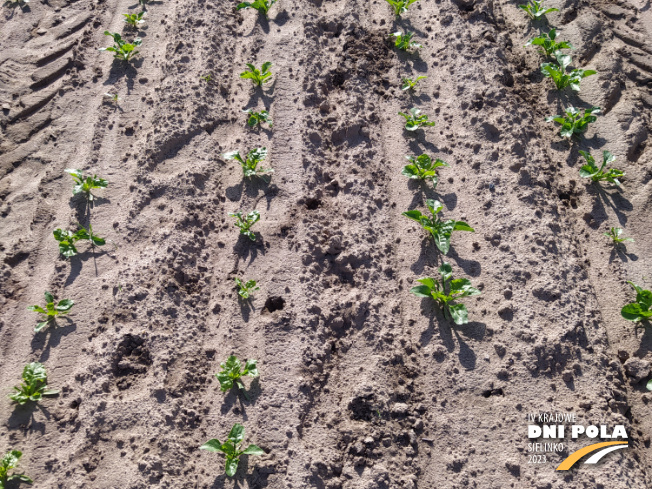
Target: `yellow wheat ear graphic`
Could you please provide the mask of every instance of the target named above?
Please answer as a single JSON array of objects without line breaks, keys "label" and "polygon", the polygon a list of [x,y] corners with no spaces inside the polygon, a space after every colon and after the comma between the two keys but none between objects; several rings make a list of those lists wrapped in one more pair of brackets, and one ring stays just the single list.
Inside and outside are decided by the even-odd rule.
[{"label": "yellow wheat ear graphic", "polygon": [[[601,459],[609,453],[616,450],[628,447],[628,442],[601,442],[599,443],[593,444],[578,450],[574,452],[570,455],[558,466],[556,470],[561,471],[569,470],[576,462],[586,455],[592,452],[598,451],[584,463],[588,464],[596,464]],[[599,450],[604,448],[604,450]]]}]

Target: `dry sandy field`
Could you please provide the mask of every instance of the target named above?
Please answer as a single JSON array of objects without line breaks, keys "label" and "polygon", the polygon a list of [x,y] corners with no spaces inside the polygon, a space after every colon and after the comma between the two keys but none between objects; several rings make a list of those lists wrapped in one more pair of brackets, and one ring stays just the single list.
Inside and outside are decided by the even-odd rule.
[{"label": "dry sandy field", "polygon": [[[532,22],[515,0],[419,0],[397,19],[385,0],[280,0],[270,8],[268,20],[253,9],[236,10],[237,0],[152,0],[142,6],[135,0],[33,0],[1,6],[0,32],[0,457],[13,448],[24,452],[18,468],[43,489],[250,488],[338,489],[569,488],[635,489],[652,487],[652,394],[646,390],[652,356],[652,329],[623,319],[620,309],[636,297],[627,281],[652,287],[652,8],[650,0],[547,0],[558,11]],[[567,472],[554,470],[572,452],[602,439],[564,437],[562,449],[533,458],[527,431],[531,413],[571,413],[581,425],[625,426],[629,445],[593,465],[579,463]],[[456,278],[467,278],[482,294],[465,298],[470,321],[460,326],[445,318],[435,302],[409,293],[419,277],[436,277],[444,259]],[[581,91],[559,90],[539,69],[544,58],[527,40],[553,27],[573,46],[571,67],[598,71],[581,82]],[[441,201],[443,218],[466,221],[476,232],[454,232],[448,255],[442,256],[427,233],[401,213],[425,207],[427,198]],[[235,477],[224,475],[224,455],[197,449],[210,438],[224,440],[235,422],[245,426],[245,443],[256,443],[265,454],[243,456]],[[8,398],[28,362],[42,362],[56,395],[19,407]],[[259,378],[244,378],[245,390],[222,392],[215,375],[229,355],[258,360]],[[94,248],[80,241],[78,256],[64,259],[52,234],[56,228],[76,230],[79,224],[92,227],[107,243]],[[564,139],[558,124],[544,120],[570,106],[602,110],[584,134]],[[611,165],[625,172],[621,187],[580,177],[584,150],[601,162],[604,149],[617,157]],[[445,161],[436,187],[401,175],[407,156],[425,154]],[[244,178],[240,165],[222,154],[266,146],[271,178]],[[44,291],[75,302],[69,314],[35,333],[39,315],[26,307],[44,303]],[[109,180],[91,205],[73,194],[69,167]],[[143,39],[139,55],[127,63],[100,49],[112,43],[105,30]],[[254,241],[239,233],[229,212],[259,210]],[[257,66],[272,61],[272,80],[259,88],[240,76],[248,62]],[[417,106],[437,125],[407,132],[400,112]],[[269,110],[274,127],[249,128],[243,109]],[[260,288],[249,301],[239,300],[234,278],[256,279]],[[410,30],[421,49],[398,51],[389,35]],[[616,226],[635,241],[616,247],[604,233]],[[133,29],[122,16],[145,8],[145,22]],[[414,91],[401,90],[401,78],[425,76]]]}]

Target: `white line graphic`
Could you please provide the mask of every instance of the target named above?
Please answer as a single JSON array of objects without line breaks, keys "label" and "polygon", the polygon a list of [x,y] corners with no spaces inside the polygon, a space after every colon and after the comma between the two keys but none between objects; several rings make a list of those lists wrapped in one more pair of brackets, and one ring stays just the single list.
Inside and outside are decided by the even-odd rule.
[{"label": "white line graphic", "polygon": [[600,461],[603,457],[616,450],[629,447],[627,445],[617,445],[611,446],[600,450],[589,458],[584,464],[595,464]]}]

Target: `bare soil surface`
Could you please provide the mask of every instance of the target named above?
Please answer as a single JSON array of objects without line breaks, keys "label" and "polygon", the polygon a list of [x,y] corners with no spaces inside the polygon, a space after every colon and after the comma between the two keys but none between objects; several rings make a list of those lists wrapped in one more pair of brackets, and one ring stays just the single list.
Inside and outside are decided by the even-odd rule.
[{"label": "bare soil surface", "polygon": [[[652,14],[650,1],[550,0],[549,20],[573,46],[574,65],[599,71],[583,81],[581,93],[559,92],[540,74],[541,55],[524,43],[546,25],[530,22],[514,0],[420,0],[398,21],[384,1],[279,0],[266,20],[251,9],[235,12],[235,3],[188,0],[152,1],[139,32],[127,29],[121,14],[140,10],[134,0],[35,0],[23,7],[2,7],[0,34],[0,453],[15,447],[25,452],[20,466],[39,488],[421,488],[643,488],[652,486],[652,398],[645,388],[650,368],[652,334],[620,317],[620,308],[634,297],[627,281],[652,286],[652,150],[648,140],[652,122]],[[556,473],[555,466],[583,442],[571,441],[546,464],[528,464],[526,414],[536,412],[574,412],[582,423],[627,426],[631,445],[595,465]],[[467,221],[477,232],[454,234],[448,258],[455,276],[469,278],[483,293],[467,300],[470,323],[455,327],[431,302],[408,293],[418,277],[435,275],[442,258],[424,232],[400,213],[425,207],[427,197],[442,200],[444,217]],[[246,426],[246,443],[257,443],[267,454],[243,458],[235,479],[223,476],[223,457],[196,449],[211,437],[223,439],[236,421]],[[51,386],[63,392],[32,407],[16,407],[7,399],[26,362],[44,362]],[[614,166],[627,172],[621,189],[591,185],[579,177],[580,149],[599,156],[605,148],[618,157]],[[214,375],[228,355],[259,359],[260,379],[246,380],[248,396],[221,392]],[[601,106],[604,112],[580,140],[561,140],[558,127],[543,120],[569,106]],[[57,227],[74,229],[77,223],[91,224],[108,245],[63,260],[51,233]],[[448,162],[436,191],[400,175],[406,155],[426,153]],[[245,181],[238,165],[221,157],[223,152],[267,146],[272,179]],[[43,291],[76,301],[70,315],[35,335],[36,315],[25,308],[43,302]],[[71,195],[72,182],[65,168],[78,168],[110,180],[91,209]],[[130,66],[97,49],[110,45],[105,29],[143,38],[140,57]],[[260,64],[272,61],[273,81],[260,90],[238,77],[246,63]],[[228,212],[259,210],[256,243],[239,235]],[[438,125],[409,134],[397,112],[418,106]],[[416,55],[399,52],[387,41],[391,32],[408,29],[424,47]],[[244,108],[270,109],[274,129],[252,130],[245,125]],[[249,305],[238,301],[233,278],[255,278],[261,287]],[[615,251],[603,234],[614,225],[636,241]],[[399,89],[402,76],[428,75],[413,95]],[[120,95],[117,105],[107,100],[107,92]]]}]

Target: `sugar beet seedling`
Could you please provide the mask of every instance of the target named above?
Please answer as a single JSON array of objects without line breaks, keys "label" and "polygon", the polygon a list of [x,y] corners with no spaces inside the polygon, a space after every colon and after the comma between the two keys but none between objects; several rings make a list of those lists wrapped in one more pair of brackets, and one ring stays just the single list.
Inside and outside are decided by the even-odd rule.
[{"label": "sugar beet seedling", "polygon": [[438,216],[439,212],[443,209],[443,205],[437,200],[427,199],[426,204],[432,216],[430,217],[418,210],[406,211],[401,214],[419,223],[423,229],[430,233],[434,240],[435,244],[442,254],[446,255],[449,252],[451,236],[454,231],[460,231],[475,232],[465,221],[456,221],[451,219],[444,221]]},{"label": "sugar beet seedling", "polygon": [[533,45],[542,47],[542,50],[538,51],[548,57],[554,53],[562,49],[573,49],[572,45],[568,42],[564,41],[558,42],[556,40],[557,31],[553,28],[547,33],[543,33],[529,40],[525,46]]},{"label": "sugar beet seedling", "polygon": [[426,76],[418,76],[416,79],[412,80],[411,78],[407,77],[402,78],[402,84],[403,84],[401,88],[403,91],[408,91],[406,90],[414,91],[419,81],[428,77]]},{"label": "sugar beet seedling", "polygon": [[101,51],[106,51],[114,53],[114,58],[128,62],[132,60],[132,58],[139,54],[139,51],[135,51],[136,48],[142,44],[142,39],[136,38],[132,43],[128,43],[122,39],[122,36],[118,33],[112,33],[106,30],[104,34],[113,38],[114,46],[98,49]]},{"label": "sugar beet seedling", "polygon": [[605,236],[611,238],[613,246],[618,246],[626,242],[635,242],[632,238],[625,237],[621,237],[624,230],[618,227],[611,227],[609,232],[602,234]]},{"label": "sugar beet seedling", "polygon": [[38,332],[51,323],[54,323],[56,316],[69,313],[74,304],[74,300],[66,299],[62,300],[55,304],[55,298],[51,293],[46,291],[44,294],[46,302],[46,306],[44,308],[37,305],[29,306],[27,309],[41,314],[46,316],[46,320],[38,322],[34,332]]},{"label": "sugar beet seedling", "polygon": [[244,176],[248,178],[256,176],[262,177],[268,174],[273,173],[274,169],[267,169],[259,168],[258,165],[267,157],[267,150],[264,146],[263,148],[256,148],[249,151],[244,159],[243,159],[238,150],[226,153],[222,156],[227,160],[232,160],[234,159],[240,163],[242,167]]},{"label": "sugar beet seedling", "polygon": [[604,172],[605,167],[617,159],[608,151],[603,151],[603,162],[600,168],[596,167],[595,160],[590,153],[580,150],[579,152],[585,159],[588,162],[580,168],[580,176],[583,178],[590,178],[595,183],[605,180],[618,186],[622,185],[619,179],[626,174],[622,170],[611,168]]},{"label": "sugar beet seedling", "polygon": [[411,49],[419,49],[423,46],[412,39],[414,33],[406,31],[404,35],[401,31],[390,34],[394,39],[394,46],[400,50],[404,51],[408,51]]},{"label": "sugar beet seedling", "polygon": [[418,0],[386,0],[387,2],[392,8],[396,17],[400,17],[404,13],[408,13],[408,7],[412,4]]},{"label": "sugar beet seedling", "polygon": [[264,15],[267,19],[268,15],[269,9],[275,4],[277,0],[256,0],[252,3],[248,2],[244,2],[240,3],[236,6],[236,10],[239,10],[249,8],[257,9],[259,13]]},{"label": "sugar beet seedling", "polygon": [[59,228],[55,229],[53,233],[55,238],[59,243],[59,251],[64,257],[69,258],[78,254],[78,251],[75,245],[76,242],[82,240],[89,240],[91,247],[104,245],[106,241],[93,233],[93,230],[91,224],[87,229],[80,225],[80,229],[74,233],[68,230],[63,230]]},{"label": "sugar beet seedling", "polygon": [[20,405],[24,405],[28,402],[37,402],[41,400],[43,396],[50,396],[59,394],[59,390],[49,390],[47,387],[47,375],[45,367],[40,363],[34,362],[25,366],[22,375],[22,382],[19,387],[14,387],[16,393],[10,396],[10,399]]},{"label": "sugar beet seedling", "polygon": [[240,74],[240,78],[247,79],[251,79],[254,86],[262,87],[263,84],[269,81],[272,74],[270,70],[272,63],[270,62],[264,62],[262,65],[260,70],[256,69],[254,65],[247,63],[247,70]]},{"label": "sugar beet seedling", "polygon": [[234,384],[237,385],[240,390],[244,390],[244,386],[240,379],[244,376],[258,377],[259,373],[257,369],[257,360],[247,360],[245,363],[244,370],[241,370],[242,366],[241,362],[236,356],[232,355],[228,357],[226,362],[220,363],[221,371],[215,375],[220,384],[221,391],[225,392],[233,388]]},{"label": "sugar beet seedling", "polygon": [[652,317],[652,291],[644,289],[630,281],[627,282],[633,287],[637,294],[635,301],[624,306],[621,311],[621,315],[627,320],[635,322],[640,322],[646,320],[650,320]]},{"label": "sugar beet seedling", "polygon": [[471,286],[470,280],[466,279],[453,279],[452,274],[452,267],[447,263],[443,263],[438,270],[442,280],[428,277],[416,280],[422,284],[414,287],[409,291],[417,297],[425,297],[434,299],[443,312],[446,319],[453,319],[456,325],[468,324],[468,312],[465,304],[456,304],[452,302],[463,297],[480,295],[481,291]]},{"label": "sugar beet seedling", "polygon": [[418,179],[432,182],[433,188],[436,188],[438,181],[438,177],[437,168],[450,166],[448,164],[439,159],[433,161],[431,157],[425,154],[418,156],[406,156],[406,157],[410,163],[404,167],[401,173],[411,179]]},{"label": "sugar beet seedling", "polygon": [[570,73],[566,73],[567,68],[570,64],[572,60],[571,56],[561,53],[561,51],[556,51],[554,55],[556,59],[556,63],[541,63],[541,70],[543,75],[552,79],[557,89],[562,90],[567,87],[570,86],[573,91],[579,92],[581,80],[598,72],[594,70],[573,69]]},{"label": "sugar beet seedling", "polygon": [[128,14],[122,14],[125,18],[125,22],[130,26],[135,29],[140,25],[145,22],[144,18],[146,14],[145,10],[140,12]]},{"label": "sugar beet seedling", "polygon": [[10,450],[0,461],[0,489],[6,489],[9,482],[18,482],[16,483],[24,482],[28,484],[34,483],[31,479],[23,474],[17,474],[9,475],[9,471],[15,468],[18,464],[19,460],[22,456],[22,452],[17,450]]},{"label": "sugar beet seedling", "polygon": [[241,424],[235,423],[229,434],[226,442],[222,443],[217,439],[212,439],[198,448],[212,452],[222,452],[226,455],[225,472],[228,477],[233,477],[236,473],[241,455],[264,455],[264,451],[256,445],[250,444],[246,449],[242,450],[240,445],[244,438],[244,428]]},{"label": "sugar beet seedling", "polygon": [[[72,176],[75,184],[73,188],[73,195],[83,194],[88,201],[94,201],[94,196],[90,191],[94,189],[106,188],[108,185],[108,181],[104,179],[100,178],[96,175],[84,177],[81,170],[71,169],[65,169],[64,171]],[[117,93],[114,98],[117,102]]]},{"label": "sugar beet seedling", "polygon": [[428,116],[424,114],[421,114],[421,110],[413,106],[407,113],[399,112],[397,113],[402,116],[406,119],[405,129],[409,131],[415,131],[422,127],[430,127],[435,126],[435,122],[428,122]]},{"label": "sugar beet seedling", "polygon": [[580,114],[580,109],[573,107],[566,107],[565,114],[546,117],[544,121],[549,122],[553,121],[561,124],[560,136],[569,138],[575,134],[583,134],[588,128],[588,124],[596,121],[598,119],[594,114],[600,113],[600,108],[595,106],[584,110],[584,114]]},{"label": "sugar beet seedling", "polygon": [[518,5],[518,7],[525,11],[531,20],[538,20],[550,13],[560,11],[556,8],[551,8],[545,9],[543,6],[543,1],[535,0],[529,0],[527,4]]},{"label": "sugar beet seedling", "polygon": [[260,214],[257,210],[253,210],[244,216],[241,211],[234,213],[229,213],[229,217],[236,217],[236,222],[233,224],[240,229],[240,234],[247,236],[250,240],[255,241],[256,237],[251,228],[254,224],[260,220]]},{"label": "sugar beet seedling", "polygon": [[247,124],[251,127],[262,126],[262,123],[267,123],[270,129],[273,127],[273,123],[268,111],[264,110],[257,112],[250,108],[250,109],[243,110],[243,113],[247,114]]},{"label": "sugar beet seedling", "polygon": [[254,291],[261,289],[257,285],[257,281],[253,280],[244,281],[237,277],[235,279],[236,286],[239,296],[246,300],[250,298]]}]

